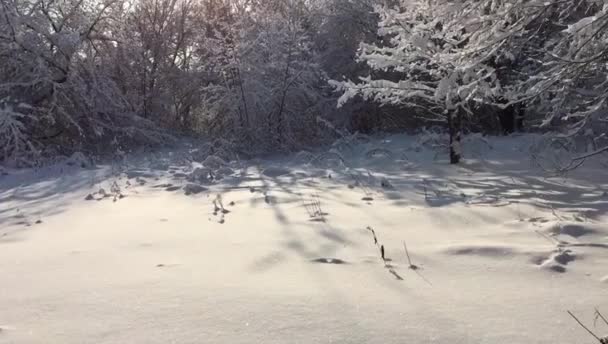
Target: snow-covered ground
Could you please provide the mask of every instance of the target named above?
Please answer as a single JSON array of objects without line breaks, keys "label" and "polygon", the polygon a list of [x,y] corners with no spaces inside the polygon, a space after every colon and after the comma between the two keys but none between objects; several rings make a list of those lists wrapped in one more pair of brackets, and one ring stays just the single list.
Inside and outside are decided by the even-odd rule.
[{"label": "snow-covered ground", "polygon": [[[592,343],[594,339],[566,313],[570,310],[599,335],[608,335],[608,327],[599,320],[594,328],[594,307],[608,314],[608,173],[600,166],[586,166],[565,177],[547,178],[531,165],[528,152],[533,136],[491,138],[469,137],[465,146],[466,161],[459,166],[448,166],[445,156],[418,137],[396,136],[368,141],[365,137],[336,145],[331,152],[300,153],[287,157],[225,163],[220,159],[206,158],[204,150],[151,153],[113,165],[88,168],[60,165],[37,170],[8,171],[0,180],[0,343],[383,343]],[[413,265],[406,258],[405,242]]]}]

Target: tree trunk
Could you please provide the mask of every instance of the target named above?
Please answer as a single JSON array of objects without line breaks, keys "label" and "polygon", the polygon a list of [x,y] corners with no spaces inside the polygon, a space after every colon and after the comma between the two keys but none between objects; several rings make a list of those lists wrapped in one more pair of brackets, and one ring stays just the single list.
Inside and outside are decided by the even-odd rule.
[{"label": "tree trunk", "polygon": [[515,130],[519,132],[523,131],[524,129],[525,106],[525,104],[521,103],[517,105],[517,108],[515,122]]},{"label": "tree trunk", "polygon": [[460,109],[457,108],[452,110],[448,110],[448,125],[450,140],[449,148],[450,152],[450,164],[458,164],[461,159],[461,140],[462,132],[461,134],[462,117]]}]

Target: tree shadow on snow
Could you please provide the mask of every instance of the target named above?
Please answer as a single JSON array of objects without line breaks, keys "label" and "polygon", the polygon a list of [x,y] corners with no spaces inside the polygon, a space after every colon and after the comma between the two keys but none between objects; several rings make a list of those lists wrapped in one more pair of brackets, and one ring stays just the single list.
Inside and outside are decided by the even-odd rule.
[{"label": "tree shadow on snow", "polygon": [[[85,202],[86,192],[99,182],[107,179],[109,170],[100,168],[96,169],[83,169],[76,167],[51,166],[39,169],[20,170],[6,176],[0,177],[0,227],[9,228],[11,235],[21,229],[29,229],[44,222],[45,217],[65,212],[74,202]],[[9,231],[3,233],[6,242]]]},{"label": "tree shadow on snow", "polygon": [[545,177],[532,170],[522,169],[509,169],[506,163],[504,167],[493,171],[489,170],[481,172],[457,166],[450,166],[422,165],[411,171],[390,171],[385,174],[398,191],[404,193],[413,192],[419,196],[415,199],[408,197],[397,198],[393,196],[387,197],[393,205],[402,206],[413,205],[433,207],[443,207],[455,204],[500,207],[516,204],[527,204],[551,211],[577,214],[589,219],[597,219],[608,212],[608,194],[603,190],[608,190],[608,174],[597,171],[589,178],[582,171],[566,178],[560,177]]}]

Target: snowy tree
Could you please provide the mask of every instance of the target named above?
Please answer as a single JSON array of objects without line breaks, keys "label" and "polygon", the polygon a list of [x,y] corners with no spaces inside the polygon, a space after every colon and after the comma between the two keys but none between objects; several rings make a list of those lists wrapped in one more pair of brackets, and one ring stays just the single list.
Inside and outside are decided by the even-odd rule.
[{"label": "snowy tree", "polygon": [[5,99],[0,102],[0,146],[2,149],[0,152],[0,161],[8,161],[15,165],[24,165],[29,163],[32,156],[36,154],[36,148],[32,146],[31,142],[27,135],[25,123],[28,121],[33,121],[37,119],[33,116],[22,112],[19,108],[28,107],[21,104],[14,104]]},{"label": "snowy tree", "polygon": [[543,121],[539,124],[540,128],[555,130],[562,133],[559,137],[569,140],[584,141],[580,144],[570,148],[575,151],[587,150],[557,169],[566,170],[574,168],[583,163],[586,159],[608,151],[606,105],[606,98],[608,91],[606,80],[608,59],[606,39],[608,35],[608,6],[600,1],[591,1],[580,0],[568,2],[548,2],[540,4],[529,14],[541,19],[543,25],[537,24],[536,42],[531,40],[526,48],[530,52],[526,68],[523,72],[529,74],[530,78],[521,78],[514,89],[521,94],[521,98],[533,104],[539,112],[546,114]]},{"label": "snowy tree", "polygon": [[[465,0],[455,1],[433,0],[428,1],[398,1],[396,6],[377,6],[377,11],[381,18],[378,33],[384,40],[371,44],[362,42],[358,56],[359,61],[365,62],[374,70],[370,75],[355,81],[348,80],[332,83],[343,93],[339,105],[357,96],[383,104],[393,104],[408,109],[423,109],[428,119],[447,122],[450,133],[450,161],[457,162],[460,158],[460,145],[461,127],[464,116],[474,116],[489,106],[498,109],[507,109],[518,104],[526,104],[528,111],[548,115],[539,127],[566,130],[568,136],[585,134],[599,153],[605,150],[597,143],[604,140],[604,102],[606,90],[602,75],[606,74],[605,64],[606,6],[602,2],[590,0],[560,1],[486,0],[479,1]],[[588,155],[583,155],[575,161],[583,160]]]},{"label": "snowy tree", "polygon": [[[5,0],[1,2],[0,25],[3,29],[0,35],[0,71],[2,78],[0,84],[0,98],[5,99],[4,114],[11,113],[12,122],[21,121],[20,132],[25,136],[21,139],[30,147],[40,146],[48,149],[54,145],[71,150],[97,146],[102,147],[99,143],[119,140],[142,141],[159,138],[151,123],[141,119],[134,113],[115,81],[99,67],[102,46],[114,46],[116,42],[110,16],[114,8],[122,8],[126,3],[117,0],[95,1],[69,0],[63,1],[19,1]],[[20,105],[18,111],[14,104]]]},{"label": "snowy tree", "polygon": [[376,7],[381,19],[378,32],[384,41],[373,44],[361,43],[358,59],[367,63],[376,72],[357,81],[334,82],[335,87],[344,92],[339,102],[340,106],[355,96],[385,104],[392,104],[411,109],[423,109],[430,120],[447,122],[450,134],[450,161],[455,164],[460,160],[461,154],[460,142],[463,116],[473,114],[475,108],[482,104],[498,104],[498,99],[511,96],[497,75],[496,63],[502,60],[513,60],[517,57],[506,47],[533,19],[525,14],[525,9],[521,1],[497,1],[493,0],[473,1],[422,0],[418,1],[400,1],[396,7],[382,6]]},{"label": "snowy tree", "polygon": [[[126,145],[162,142],[172,133],[226,138],[258,151],[296,149],[325,137],[317,118],[348,126],[348,122],[366,130],[380,129],[399,112],[409,112],[400,129],[435,123],[446,125],[450,133],[450,161],[459,162],[461,155],[460,140],[464,126],[487,130],[481,123],[488,117],[504,117],[503,128],[513,127],[515,106],[526,107],[526,125],[561,133],[560,140],[570,140],[577,151],[570,168],[594,155],[608,151],[605,99],[607,5],[596,0],[264,0],[0,0],[0,92],[2,160],[24,164],[44,155],[69,154],[76,149],[96,153]],[[337,97],[342,110],[333,110]]]},{"label": "snowy tree", "polygon": [[133,9],[124,18],[124,45],[120,47],[122,54],[127,54],[126,58],[133,62],[128,68],[129,73],[136,76],[137,81],[131,92],[138,110],[142,117],[166,124],[174,123],[183,128],[187,127],[192,115],[192,110],[196,105],[195,95],[201,87],[200,73],[193,66],[193,48],[198,32],[201,28],[202,5],[192,0],[141,0],[134,3]]},{"label": "snowy tree", "polygon": [[[360,42],[374,42],[377,38],[378,17],[373,6],[382,2],[378,0],[323,0],[317,2],[312,11],[315,19],[314,23],[317,33],[314,41],[315,49],[319,51],[319,59],[321,67],[331,79],[355,79],[361,76],[369,74],[369,66],[355,59]],[[335,106],[336,94],[332,94],[332,101],[324,112],[331,113],[331,121],[339,125],[350,127],[355,130],[369,131],[374,128],[379,128],[384,119],[389,119],[387,115],[388,107],[380,109],[378,103],[366,102],[360,98],[354,99],[336,111]],[[377,116],[381,111],[385,113],[383,117]]]},{"label": "snowy tree", "polygon": [[239,137],[260,138],[265,139],[260,144],[270,147],[292,146],[308,137],[314,136],[315,118],[315,107],[319,102],[325,82],[324,75],[320,70],[310,36],[305,27],[305,17],[301,15],[298,2],[283,1],[261,3],[250,9],[247,16],[230,17],[230,22],[218,22],[211,35],[211,52],[216,78],[205,89],[208,121],[221,124],[214,124],[210,126],[225,130],[240,132]]}]

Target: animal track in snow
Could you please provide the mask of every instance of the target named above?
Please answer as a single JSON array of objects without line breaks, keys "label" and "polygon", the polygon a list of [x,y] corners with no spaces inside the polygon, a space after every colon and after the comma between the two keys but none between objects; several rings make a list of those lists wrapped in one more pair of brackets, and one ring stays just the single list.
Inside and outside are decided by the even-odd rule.
[{"label": "animal track in snow", "polygon": [[559,249],[549,256],[543,259],[543,257],[537,257],[535,262],[541,269],[550,270],[556,272],[563,273],[567,271],[565,266],[577,259],[577,255],[570,250],[563,250]]}]

